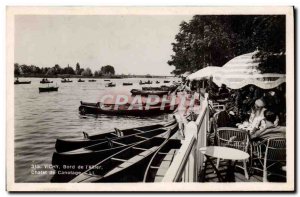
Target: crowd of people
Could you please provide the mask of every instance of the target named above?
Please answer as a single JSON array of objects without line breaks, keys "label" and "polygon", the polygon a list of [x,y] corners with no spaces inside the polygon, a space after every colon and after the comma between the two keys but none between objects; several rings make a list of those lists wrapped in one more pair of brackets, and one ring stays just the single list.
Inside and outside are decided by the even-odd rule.
[{"label": "crowd of people", "polygon": [[266,137],[266,135],[271,134],[277,135],[282,133],[283,134],[285,130],[284,127],[286,124],[286,109],[285,88],[285,84],[281,84],[281,85],[273,89],[267,90],[261,89],[253,85],[250,85],[238,90],[230,90],[223,84],[217,92],[212,88],[208,87],[209,96],[211,95],[213,96],[209,98],[217,102],[219,99],[226,100],[226,102],[224,102],[225,110],[219,112],[217,125],[220,126],[230,126],[228,127],[236,126],[241,129],[248,130],[251,138],[256,139]]},{"label": "crowd of people", "polygon": [[260,140],[261,138],[274,137],[285,135],[286,117],[286,84],[284,83],[273,89],[262,89],[253,85],[249,85],[239,89],[228,89],[224,83],[219,88],[211,79],[203,81],[196,81],[186,82],[186,89],[193,93],[197,92],[200,96],[204,96],[205,93],[208,93],[209,98],[212,102],[224,105],[224,110],[218,112],[218,114],[211,105],[211,114],[212,124],[215,124],[219,127],[237,127],[248,131],[252,140]]}]

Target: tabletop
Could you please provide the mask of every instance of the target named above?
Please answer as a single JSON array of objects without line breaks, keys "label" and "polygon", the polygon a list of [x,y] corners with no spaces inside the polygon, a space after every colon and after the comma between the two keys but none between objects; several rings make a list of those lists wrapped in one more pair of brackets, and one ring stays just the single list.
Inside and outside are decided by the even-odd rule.
[{"label": "tabletop", "polygon": [[227,147],[215,146],[206,146],[208,147],[203,147],[199,149],[202,154],[213,157],[222,159],[231,160],[244,160],[249,158],[249,154],[243,151],[236,149]]}]

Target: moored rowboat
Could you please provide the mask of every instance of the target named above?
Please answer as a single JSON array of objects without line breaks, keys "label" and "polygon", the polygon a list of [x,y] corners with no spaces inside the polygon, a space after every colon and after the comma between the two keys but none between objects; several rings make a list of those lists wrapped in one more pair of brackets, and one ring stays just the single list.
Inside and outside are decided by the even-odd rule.
[{"label": "moored rowboat", "polygon": [[140,127],[118,130],[120,129],[115,129],[115,131],[108,132],[90,136],[86,134],[85,138],[79,139],[57,139],[56,142],[55,147],[57,152],[64,152],[84,147],[96,144],[102,142],[103,142],[107,139],[113,139],[122,136],[126,136],[134,134],[146,132],[150,130],[162,128],[169,126],[176,123],[176,119],[171,121],[165,124],[157,124]]},{"label": "moored rowboat", "polygon": [[119,106],[112,104],[107,104],[97,103],[93,105],[88,105],[83,102],[81,102],[81,106],[79,108],[79,112],[82,114],[99,114],[118,115],[139,116],[149,116],[173,112],[178,106],[178,104],[169,104],[169,103],[162,105],[164,106],[159,105],[147,106],[146,104],[140,105],[133,105],[131,106],[130,104],[120,105]]},{"label": "moored rowboat", "polygon": [[56,151],[53,155],[52,162],[53,165],[60,165],[58,166],[67,165],[93,165],[103,159],[117,152],[126,147],[150,138],[156,136],[162,135],[168,130],[173,133],[178,130],[178,126],[179,125],[175,124],[169,127],[155,129],[144,132],[116,138],[108,139],[108,138],[104,141],[93,145],[77,149],[70,151],[58,153]]},{"label": "moored rowboat", "polygon": [[166,95],[170,92],[169,91],[153,90],[145,90],[133,89],[130,91],[132,95],[139,95],[143,96],[154,95],[161,96]]},{"label": "moored rowboat", "polygon": [[81,174],[69,182],[133,182],[138,182],[143,180],[143,176],[148,163],[152,156],[158,148],[169,136],[167,133],[165,137],[153,137],[136,144],[125,149],[103,160],[95,165],[90,169]]},{"label": "moored rowboat", "polygon": [[160,182],[169,168],[178,150],[180,149],[181,145],[181,140],[175,139],[171,139],[171,138],[167,140],[166,140],[158,149],[154,155],[149,163],[145,173],[144,180],[142,181],[147,182]]},{"label": "moored rowboat", "polygon": [[[101,143],[97,145],[83,148],[77,150],[59,154],[53,155],[53,163],[57,172],[51,181],[54,182],[66,182],[72,179],[78,174],[91,168],[96,164],[99,163],[107,158],[111,157],[112,155],[117,154],[131,146],[129,145],[122,145],[121,141],[122,142],[126,142],[125,140],[120,138],[120,139],[113,140],[109,143],[116,147],[110,147],[110,146],[106,149],[101,150],[101,148],[107,147],[107,144]],[[132,138],[130,140],[134,139],[134,141],[131,145],[132,146],[141,142],[146,141],[153,138],[158,138],[167,137],[172,131],[172,134],[177,131],[178,127],[176,125],[168,131],[160,129],[153,131],[146,132],[137,136],[128,136],[125,138]],[[72,166],[72,168],[67,168],[67,166]],[[81,155],[79,152],[85,153]],[[99,149],[98,152],[94,150]]]}]

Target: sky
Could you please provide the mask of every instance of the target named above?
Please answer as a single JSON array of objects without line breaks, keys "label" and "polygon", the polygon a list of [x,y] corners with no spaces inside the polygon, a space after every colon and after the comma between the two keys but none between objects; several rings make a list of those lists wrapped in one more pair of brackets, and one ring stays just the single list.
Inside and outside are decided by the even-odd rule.
[{"label": "sky", "polygon": [[179,31],[179,24],[183,21],[189,21],[193,16],[176,15],[172,16],[160,16],[156,15],[150,16],[124,16],[120,15],[110,16],[55,16],[23,15],[15,17],[15,63],[31,65],[35,65],[41,67],[53,67],[56,63],[65,68],[68,64],[74,68],[78,61],[82,68],[90,67],[93,71],[100,70],[101,66],[109,65],[113,65],[117,74],[139,74],[168,75],[175,68],[166,64],[173,54],[171,42],[175,42],[175,36]]}]

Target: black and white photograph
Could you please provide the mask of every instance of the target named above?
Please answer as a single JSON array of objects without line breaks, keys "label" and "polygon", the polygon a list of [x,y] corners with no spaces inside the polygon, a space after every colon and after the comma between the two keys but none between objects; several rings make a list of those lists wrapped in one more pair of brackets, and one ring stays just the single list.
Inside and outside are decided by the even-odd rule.
[{"label": "black and white photograph", "polygon": [[7,154],[7,191],[244,191],[293,191],[295,179],[294,158],[294,101],[294,7],[100,7],[12,7],[7,7]]}]

